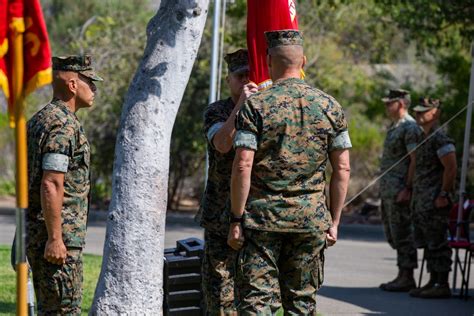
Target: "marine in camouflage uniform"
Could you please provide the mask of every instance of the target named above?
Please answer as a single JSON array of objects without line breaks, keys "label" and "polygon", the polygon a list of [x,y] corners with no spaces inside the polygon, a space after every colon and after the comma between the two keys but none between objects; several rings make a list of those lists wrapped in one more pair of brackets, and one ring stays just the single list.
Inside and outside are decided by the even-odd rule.
[{"label": "marine in camouflage uniform", "polygon": [[[380,184],[380,194],[382,201],[382,217],[386,238],[391,247],[397,251],[397,264],[399,272],[395,280],[381,285],[381,290],[394,291],[408,291],[415,286],[413,271],[417,266],[417,254],[413,239],[412,213],[409,206],[409,198],[403,204],[398,200],[400,194],[406,193],[408,198],[411,194],[412,186],[413,168],[410,174],[410,168],[414,167],[415,162],[411,158],[415,155],[411,154],[382,177]],[[388,129],[384,144],[380,170],[383,173],[395,164],[416,147],[417,139],[421,131],[413,118],[408,114],[407,110],[410,100],[409,92],[401,89],[390,90],[388,96],[382,99],[387,108],[387,112],[393,122]]]},{"label": "marine in camouflage uniform", "polygon": [[[27,258],[32,270],[39,315],[80,315],[81,309],[83,276],[82,271],[82,250],[85,240],[90,187],[90,147],[82,126],[75,113],[76,109],[92,105],[90,98],[86,100],[80,98],[93,95],[95,88],[92,82],[103,80],[92,71],[90,56],[70,56],[68,57],[53,57],[54,82],[53,87],[55,96],[52,101],[35,114],[28,122],[28,149],[29,207],[27,213]],[[64,175],[62,206],[60,210],[52,210],[56,201],[44,200],[47,196],[46,192],[45,174],[59,173]],[[45,249],[52,239],[57,237],[67,249],[67,256],[62,260],[49,257]],[[53,237],[51,229],[54,224],[51,219],[56,215],[60,216],[61,230],[57,230],[61,236]],[[65,95],[64,87],[72,85],[70,80],[75,80],[76,92],[68,91],[73,97],[66,102],[60,99]],[[77,73],[76,77],[66,74],[71,72]],[[71,108],[72,103],[75,107]]]},{"label": "marine in camouflage uniform", "polygon": [[[207,141],[209,166],[206,188],[201,203],[197,218],[205,229],[205,248],[202,269],[202,276],[203,292],[208,314],[213,315],[227,315],[236,313],[234,298],[234,271],[236,256],[236,252],[227,245],[227,237],[229,218],[228,214],[230,189],[230,179],[235,152],[232,147],[232,139],[235,132],[234,122],[236,113],[243,101],[242,91],[248,82],[248,55],[247,50],[241,49],[225,56],[229,74],[227,79],[231,94],[229,98],[212,103],[205,109],[204,118],[204,134]],[[216,145],[216,138],[223,134],[229,139],[228,149]]]},{"label": "marine in camouflage uniform", "polygon": [[[276,77],[272,87],[250,97],[239,112],[236,123],[237,133],[233,143],[237,151],[235,166],[248,166],[249,162],[242,158],[250,152],[254,152],[250,174],[241,183],[251,180],[245,207],[237,202],[246,198],[245,193],[240,191],[242,174],[238,173],[240,167],[234,168],[232,176],[232,223],[241,222],[241,226],[232,224],[228,244],[239,246],[242,239],[232,236],[232,229],[242,226],[245,243],[239,253],[237,275],[239,295],[239,312],[243,315],[272,315],[283,305],[285,312],[291,315],[316,315],[316,293],[323,281],[324,251],[326,243],[326,233],[332,225],[332,215],[327,206],[325,192],[325,172],[330,151],[345,150],[351,147],[343,110],[336,100],[327,94],[312,87],[297,77],[303,64],[302,35],[296,30],[265,32],[271,59],[276,50],[290,46],[290,50],[300,50],[300,57],[291,68],[294,76]],[[243,215],[239,217],[239,207]]]},{"label": "marine in camouflage uniform", "polygon": [[[427,268],[430,273],[430,281],[424,287],[409,292],[413,296],[432,298],[450,297],[451,293],[447,281],[452,262],[451,257],[452,251],[448,243],[448,217],[452,204],[450,200],[450,193],[453,188],[456,175],[456,165],[455,148],[453,140],[447,136],[443,130],[434,131],[438,129],[437,119],[439,114],[440,101],[435,99],[423,98],[415,108],[417,120],[424,130],[419,138],[419,142],[429,139],[416,150],[416,168],[414,180],[414,197],[412,202],[414,215],[415,243],[418,248],[424,248]],[[434,112],[431,123],[424,115],[430,115]]]}]

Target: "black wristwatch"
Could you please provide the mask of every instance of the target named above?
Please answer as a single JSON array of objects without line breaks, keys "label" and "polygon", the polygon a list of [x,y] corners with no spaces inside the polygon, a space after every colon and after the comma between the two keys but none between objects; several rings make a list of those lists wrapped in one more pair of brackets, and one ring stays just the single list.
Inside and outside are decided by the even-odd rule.
[{"label": "black wristwatch", "polygon": [[237,217],[236,216],[232,214],[230,219],[230,223],[243,223],[243,216]]}]

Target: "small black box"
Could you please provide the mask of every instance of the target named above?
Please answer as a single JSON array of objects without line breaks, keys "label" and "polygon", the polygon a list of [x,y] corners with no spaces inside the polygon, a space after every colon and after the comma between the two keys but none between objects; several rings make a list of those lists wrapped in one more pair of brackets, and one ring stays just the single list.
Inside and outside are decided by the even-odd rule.
[{"label": "small black box", "polygon": [[197,238],[190,238],[177,241],[176,248],[165,249],[164,254],[164,280],[163,284],[164,290],[164,295],[163,310],[165,316],[174,316],[203,315],[202,302],[201,275],[201,264],[204,251],[204,242]]}]

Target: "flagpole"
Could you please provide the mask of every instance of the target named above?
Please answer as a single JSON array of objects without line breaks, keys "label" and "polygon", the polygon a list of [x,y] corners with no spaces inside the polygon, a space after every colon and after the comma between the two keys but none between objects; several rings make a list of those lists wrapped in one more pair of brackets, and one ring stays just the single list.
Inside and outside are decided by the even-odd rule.
[{"label": "flagpole", "polygon": [[[216,94],[217,84],[218,59],[219,45],[219,28],[221,8],[221,0],[214,0],[213,30],[212,35],[212,42],[211,63],[210,86],[209,90],[208,105],[216,101],[217,92]],[[207,149],[206,151],[206,158],[205,177],[204,181],[206,187],[207,184],[209,163],[209,159]]]},{"label": "flagpole", "polygon": [[17,204],[16,215],[16,261],[17,283],[17,298],[16,315],[23,316],[27,316],[27,290],[28,266],[26,261],[25,240],[26,235],[25,222],[25,212],[28,206],[28,198],[27,153],[26,122],[24,114],[23,91],[24,62],[23,59],[23,41],[24,23],[21,19],[14,29],[13,36],[13,61],[12,84],[12,102],[14,102],[15,116],[16,159],[16,200]]},{"label": "flagpole", "polygon": [[468,99],[468,106],[466,116],[466,122],[464,139],[462,164],[459,194],[458,208],[457,219],[456,240],[460,239],[460,227],[459,223],[463,220],[462,215],[463,217],[464,202],[466,191],[466,181],[468,166],[471,128],[472,111],[474,100],[474,42],[472,42],[471,47],[471,68],[470,85]]}]

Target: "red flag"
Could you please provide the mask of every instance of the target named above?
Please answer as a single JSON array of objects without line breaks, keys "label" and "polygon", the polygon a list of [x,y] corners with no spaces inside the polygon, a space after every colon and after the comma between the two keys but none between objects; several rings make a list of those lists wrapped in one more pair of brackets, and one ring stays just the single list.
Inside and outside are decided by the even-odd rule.
[{"label": "red flag", "polygon": [[247,5],[248,14],[247,19],[247,42],[249,54],[250,80],[254,82],[262,89],[271,85],[271,81],[266,62],[266,54],[267,46],[263,32],[284,29],[298,29],[298,25],[296,13],[296,1],[292,0],[248,0]]},{"label": "red flag", "polygon": [[51,53],[46,26],[44,20],[39,0],[0,0],[0,85],[4,93],[8,100],[8,107],[11,124],[14,120],[14,107],[18,100],[23,98],[37,88],[51,82],[52,80]]}]

